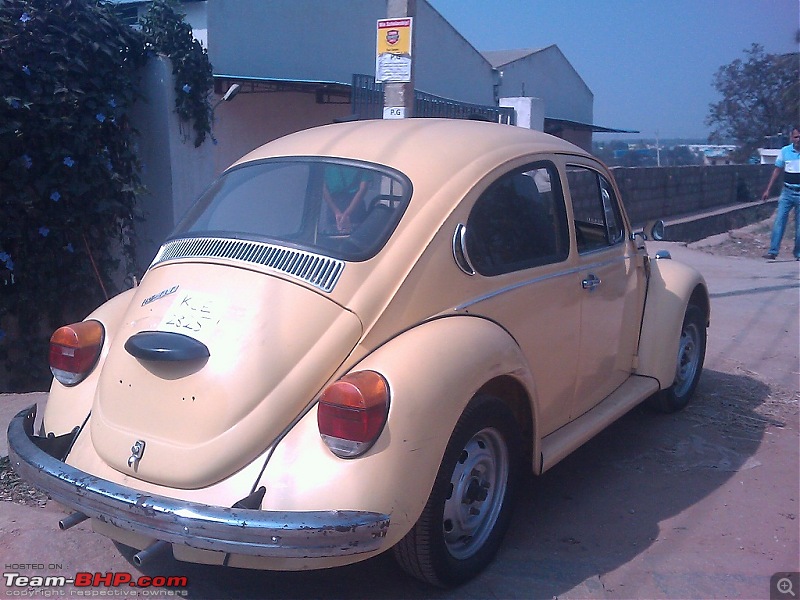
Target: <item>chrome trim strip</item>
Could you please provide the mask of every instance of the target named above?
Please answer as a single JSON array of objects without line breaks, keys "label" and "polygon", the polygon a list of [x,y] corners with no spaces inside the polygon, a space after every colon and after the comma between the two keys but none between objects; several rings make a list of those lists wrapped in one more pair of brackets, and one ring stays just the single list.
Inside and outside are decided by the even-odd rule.
[{"label": "chrome trim strip", "polygon": [[452,250],[454,259],[459,269],[469,276],[474,276],[476,272],[468,256],[466,245],[466,226],[460,222],[455,229],[452,241]]},{"label": "chrome trim strip", "polygon": [[344,268],[344,261],[305,251],[262,242],[214,237],[216,238],[186,238],[169,241],[162,245],[149,268],[166,261],[190,258],[224,258],[257,265],[285,274],[303,281],[327,293],[333,290]]},{"label": "chrome trim strip", "polygon": [[465,310],[471,306],[511,291],[537,283],[551,279],[575,274],[606,266],[613,263],[627,260],[631,257],[624,255],[600,261],[545,275],[512,284],[472,299],[455,307],[455,311]]},{"label": "chrome trim strip", "polygon": [[212,551],[265,557],[288,558],[318,558],[354,555],[378,550],[388,530],[390,519],[388,515],[374,512],[345,510],[291,512],[241,509],[212,506],[146,493],[93,476],[56,459],[37,447],[32,439],[36,410],[35,405],[18,413],[12,420],[8,428],[9,457],[14,470],[25,480],[46,492],[57,502],[91,517],[125,530],[132,531],[154,539]]}]

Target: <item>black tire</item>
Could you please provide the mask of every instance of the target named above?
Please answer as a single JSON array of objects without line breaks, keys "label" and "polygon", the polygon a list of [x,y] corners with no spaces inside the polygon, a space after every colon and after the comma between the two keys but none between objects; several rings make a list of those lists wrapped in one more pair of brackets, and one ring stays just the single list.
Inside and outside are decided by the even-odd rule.
[{"label": "black tire", "polygon": [[508,527],[521,474],[523,450],[520,430],[510,409],[501,400],[486,396],[476,396],[468,405],[451,435],[430,496],[419,520],[411,530],[393,549],[396,561],[407,573],[425,582],[442,587],[458,585],[474,577],[492,561]]},{"label": "black tire", "polygon": [[706,325],[707,321],[705,311],[699,306],[695,304],[688,304],[684,318],[679,343],[675,380],[671,386],[650,398],[648,402],[651,408],[664,413],[670,413],[678,411],[686,407],[695,392],[702,371],[706,348],[707,336]]}]

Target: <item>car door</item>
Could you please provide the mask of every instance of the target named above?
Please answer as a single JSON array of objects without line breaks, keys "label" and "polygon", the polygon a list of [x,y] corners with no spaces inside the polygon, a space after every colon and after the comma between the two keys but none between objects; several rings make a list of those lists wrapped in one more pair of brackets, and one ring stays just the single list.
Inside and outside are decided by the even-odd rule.
[{"label": "car door", "polygon": [[640,291],[644,276],[642,267],[643,261],[626,232],[626,226],[616,193],[609,179],[599,166],[584,160],[566,164],[566,177],[571,201],[577,259],[575,286],[581,292],[580,325],[580,337],[574,398],[570,412],[570,419],[577,418],[608,396],[631,375],[641,319],[642,299]]},{"label": "car door", "polygon": [[496,176],[473,205],[464,230],[464,255],[477,272],[476,276],[485,279],[481,286],[489,291],[462,308],[497,322],[514,337],[528,359],[536,385],[540,433],[546,435],[567,422],[574,389],[579,335],[580,296],[571,289],[573,277],[568,266],[570,235],[560,175],[552,161],[540,160]]}]

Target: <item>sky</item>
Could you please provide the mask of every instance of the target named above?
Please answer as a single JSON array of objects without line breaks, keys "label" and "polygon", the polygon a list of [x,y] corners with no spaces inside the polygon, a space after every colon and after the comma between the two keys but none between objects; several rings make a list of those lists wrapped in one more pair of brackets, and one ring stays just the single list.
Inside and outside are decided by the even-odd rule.
[{"label": "sky", "polygon": [[796,33],[800,25],[800,0],[427,0],[478,51],[544,47],[556,44],[594,94],[594,124],[606,127],[641,131],[640,135],[595,134],[595,140],[638,137],[655,138],[707,138],[710,128],[704,124],[711,104],[722,99],[712,84],[718,68],[744,56],[753,43],[761,44],[768,53],[798,52]]}]

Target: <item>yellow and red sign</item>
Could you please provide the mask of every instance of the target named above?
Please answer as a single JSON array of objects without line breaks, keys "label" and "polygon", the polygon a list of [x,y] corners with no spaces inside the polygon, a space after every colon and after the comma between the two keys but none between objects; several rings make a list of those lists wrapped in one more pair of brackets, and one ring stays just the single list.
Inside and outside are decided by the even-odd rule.
[{"label": "yellow and red sign", "polygon": [[411,82],[412,17],[381,19],[377,21],[376,82]]},{"label": "yellow and red sign", "polygon": [[410,56],[411,52],[412,18],[406,18],[384,19],[377,20],[377,51],[378,55],[389,53],[394,54],[406,55]]}]

